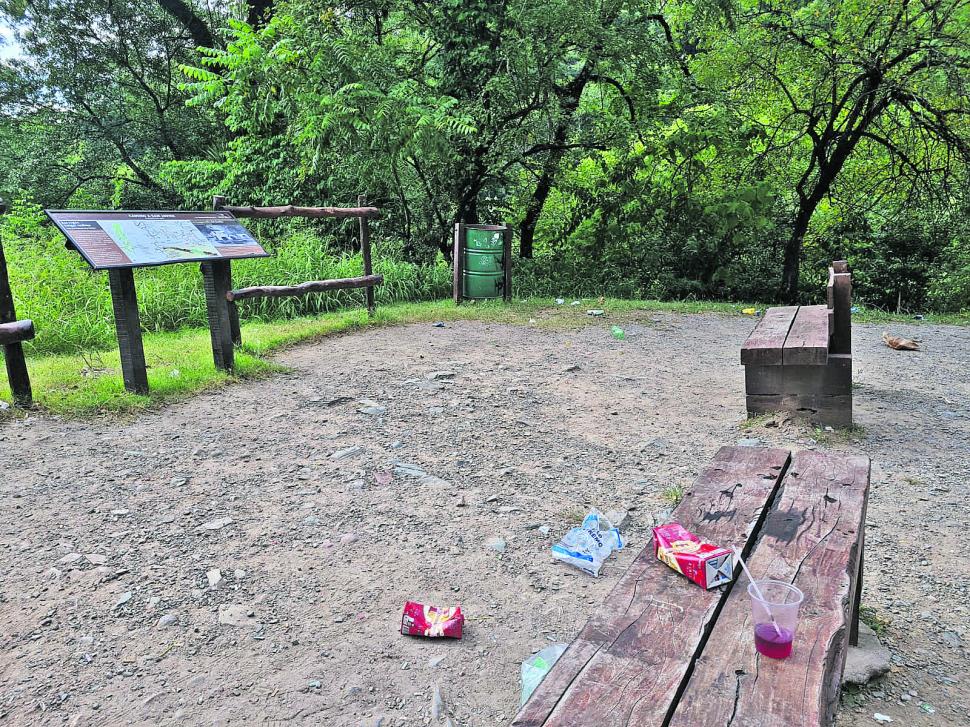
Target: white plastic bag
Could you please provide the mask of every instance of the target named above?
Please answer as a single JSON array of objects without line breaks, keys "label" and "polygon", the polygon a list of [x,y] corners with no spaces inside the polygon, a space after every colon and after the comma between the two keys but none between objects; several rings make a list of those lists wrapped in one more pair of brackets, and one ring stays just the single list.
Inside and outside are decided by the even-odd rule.
[{"label": "white plastic bag", "polygon": [[521,673],[522,689],[520,701],[520,707],[524,705],[531,695],[566,649],[568,644],[562,643],[549,646],[521,663]]},{"label": "white plastic bag", "polygon": [[619,529],[615,527],[597,509],[592,509],[584,519],[580,527],[570,529],[556,545],[552,546],[552,554],[554,558],[570,564],[596,577],[604,561],[613,551],[622,549],[624,545]]}]

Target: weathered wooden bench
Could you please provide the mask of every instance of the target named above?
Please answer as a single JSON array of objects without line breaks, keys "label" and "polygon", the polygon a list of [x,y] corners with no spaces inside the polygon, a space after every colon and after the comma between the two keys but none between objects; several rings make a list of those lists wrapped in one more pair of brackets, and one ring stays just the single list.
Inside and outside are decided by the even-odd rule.
[{"label": "weathered wooden bench", "polygon": [[852,425],[851,287],[851,278],[844,261],[835,261],[829,271],[826,305],[769,308],[741,348],[741,361],[745,368],[746,405],[749,416],[778,411],[784,411],[803,416],[819,424],[843,427]]},{"label": "weathered wooden bench", "polygon": [[714,544],[740,547],[754,576],[791,582],[805,593],[792,655],[783,661],[761,657],[755,653],[746,578],[707,592],[658,561],[649,542],[511,723],[517,727],[618,727],[738,725],[787,727],[830,724],[835,714],[847,648],[856,639],[870,465],[869,458],[763,448],[723,447],[673,513],[672,519]]},{"label": "weathered wooden bench", "polygon": [[26,407],[32,404],[32,393],[30,381],[22,346],[23,342],[35,338],[34,324],[29,320],[17,320],[2,244],[0,244],[0,343],[3,347],[5,364],[10,388],[15,404]]}]

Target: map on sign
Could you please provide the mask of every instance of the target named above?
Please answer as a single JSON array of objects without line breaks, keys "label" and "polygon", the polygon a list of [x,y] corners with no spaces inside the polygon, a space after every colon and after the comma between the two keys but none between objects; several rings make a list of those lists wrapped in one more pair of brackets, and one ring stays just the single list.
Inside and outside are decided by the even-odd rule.
[{"label": "map on sign", "polygon": [[229,212],[100,211],[45,210],[46,214],[94,269],[141,267],[181,262],[264,257],[268,254],[243,226]]}]

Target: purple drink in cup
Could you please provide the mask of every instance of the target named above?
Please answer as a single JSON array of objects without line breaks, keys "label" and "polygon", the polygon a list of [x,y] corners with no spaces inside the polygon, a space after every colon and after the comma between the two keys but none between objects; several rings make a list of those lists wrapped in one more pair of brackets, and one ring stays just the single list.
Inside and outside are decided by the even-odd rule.
[{"label": "purple drink in cup", "polygon": [[789,583],[773,580],[758,580],[749,584],[748,593],[751,599],[754,628],[755,649],[761,654],[769,658],[782,659],[786,658],[791,654],[793,641],[797,625],[799,607],[804,597],[800,590]]}]

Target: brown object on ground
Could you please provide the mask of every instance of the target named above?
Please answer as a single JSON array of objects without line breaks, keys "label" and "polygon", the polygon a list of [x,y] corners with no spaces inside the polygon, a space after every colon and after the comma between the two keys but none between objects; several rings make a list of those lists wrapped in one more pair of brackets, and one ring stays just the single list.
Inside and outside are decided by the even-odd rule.
[{"label": "brown object on ground", "polygon": [[[683,578],[673,578],[647,545],[513,721],[514,727],[570,727],[575,724],[608,727],[677,725],[752,724],[769,727],[829,725],[835,713],[850,633],[858,619],[858,594],[869,472],[869,459],[804,451],[795,455],[786,474],[788,451],[724,446],[670,518],[714,544],[740,546],[754,576],[793,582],[808,599],[797,630],[793,656],[774,665],[755,653],[746,578],[725,588],[705,591]],[[784,474],[781,490],[765,517],[763,509],[772,498]]]},{"label": "brown object on ground", "polygon": [[317,292],[324,292],[336,290],[369,287],[382,284],[384,279],[382,275],[371,275],[352,278],[321,281],[312,281],[293,286],[258,286],[229,291],[225,296],[226,300],[231,302],[241,300],[260,297],[276,297],[299,296]]},{"label": "brown object on ground", "polygon": [[746,403],[749,416],[779,411],[783,411],[806,417],[818,424],[846,427],[852,425],[851,284],[851,278],[844,261],[835,261],[830,268],[827,289],[827,305],[769,308],[741,348],[741,362],[745,365]]},{"label": "brown object on ground", "polygon": [[916,351],[921,349],[919,343],[913,340],[898,336],[892,336],[885,332],[882,335],[882,340],[891,348],[897,350],[903,350]]},{"label": "brown object on ground", "polygon": [[[689,580],[674,573],[657,558],[649,541],[603,603],[551,670],[513,722],[516,727],[591,725],[660,725],[675,703],[675,696],[704,644],[708,626],[716,617],[726,593],[724,589],[703,590]],[[714,545],[736,545],[747,552],[762,521],[764,508],[780,481],[791,456],[787,450],[723,446],[670,517]]]},{"label": "brown object on ground", "polygon": [[870,475],[870,459],[805,451],[796,453],[747,564],[755,578],[769,578],[792,583],[805,593],[790,657],[778,661],[759,655],[753,647],[751,608],[746,578],[735,584],[709,637],[709,641],[674,714],[669,727],[730,724],[787,727],[831,724],[836,712],[850,636],[857,626],[866,508]]}]

